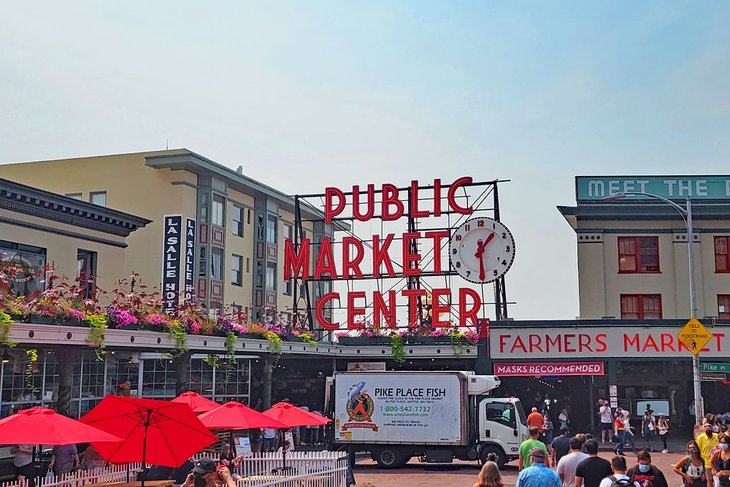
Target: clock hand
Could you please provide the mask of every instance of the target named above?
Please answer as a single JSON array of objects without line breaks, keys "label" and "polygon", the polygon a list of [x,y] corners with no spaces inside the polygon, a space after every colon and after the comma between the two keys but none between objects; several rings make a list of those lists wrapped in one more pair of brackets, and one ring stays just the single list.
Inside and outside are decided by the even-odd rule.
[{"label": "clock hand", "polygon": [[480,239],[477,242],[477,251],[475,257],[479,259],[480,270],[479,278],[482,282],[485,278],[484,263],[483,261],[484,251],[486,244],[487,243]]}]

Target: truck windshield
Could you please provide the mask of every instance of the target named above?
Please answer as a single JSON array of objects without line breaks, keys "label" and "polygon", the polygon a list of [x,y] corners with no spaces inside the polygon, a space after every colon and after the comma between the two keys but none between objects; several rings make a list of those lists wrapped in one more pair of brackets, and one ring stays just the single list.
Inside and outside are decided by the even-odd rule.
[{"label": "truck windshield", "polygon": [[527,422],[525,414],[520,401],[516,401],[514,404],[516,409],[518,413],[517,415],[520,423],[525,426],[527,425]]}]

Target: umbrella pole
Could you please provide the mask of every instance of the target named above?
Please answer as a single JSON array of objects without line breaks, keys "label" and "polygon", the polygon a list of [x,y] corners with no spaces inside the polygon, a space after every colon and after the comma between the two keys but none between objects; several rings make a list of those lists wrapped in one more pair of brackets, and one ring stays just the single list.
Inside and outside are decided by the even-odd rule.
[{"label": "umbrella pole", "polygon": [[142,466],[141,487],[145,487],[145,481],[147,472],[146,469],[146,461],[147,439],[147,435],[148,429],[150,425],[150,420],[152,412],[152,409],[148,409],[147,414],[144,425],[143,445],[142,458]]}]

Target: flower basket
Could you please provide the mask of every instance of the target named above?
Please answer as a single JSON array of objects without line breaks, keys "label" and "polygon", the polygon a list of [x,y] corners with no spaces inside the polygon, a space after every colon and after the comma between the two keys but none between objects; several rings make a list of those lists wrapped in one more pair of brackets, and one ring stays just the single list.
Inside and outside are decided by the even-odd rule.
[{"label": "flower basket", "polygon": [[56,324],[58,321],[56,317],[45,315],[31,315],[28,321],[29,323],[38,324]]},{"label": "flower basket", "polygon": [[379,345],[391,345],[391,338],[384,336],[374,336],[370,337],[362,336],[342,336],[338,338],[339,344],[345,346],[356,346]]},{"label": "flower basket", "polygon": [[410,345],[448,345],[452,344],[450,336],[404,336],[405,344]]}]

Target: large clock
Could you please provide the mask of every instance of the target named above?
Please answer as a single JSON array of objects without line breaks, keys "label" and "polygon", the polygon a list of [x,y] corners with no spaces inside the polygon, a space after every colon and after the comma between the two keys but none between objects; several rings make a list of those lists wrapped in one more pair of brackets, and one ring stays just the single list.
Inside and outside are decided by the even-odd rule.
[{"label": "large clock", "polygon": [[515,241],[509,229],[500,222],[486,217],[478,217],[466,221],[453,232],[450,241],[449,255],[452,268],[461,276],[467,280],[476,283],[487,283],[495,280],[507,272],[511,266],[515,256]]}]

